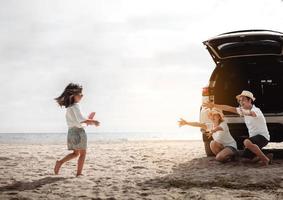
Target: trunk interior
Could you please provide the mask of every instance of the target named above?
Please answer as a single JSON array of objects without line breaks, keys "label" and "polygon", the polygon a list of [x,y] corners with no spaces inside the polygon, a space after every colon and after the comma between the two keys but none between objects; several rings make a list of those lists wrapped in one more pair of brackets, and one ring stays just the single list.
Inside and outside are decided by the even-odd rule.
[{"label": "trunk interior", "polygon": [[235,96],[239,94],[244,90],[248,90],[252,92],[256,98],[255,105],[261,109],[265,113],[283,113],[283,96],[280,91],[283,91],[283,63],[273,58],[268,59],[264,58],[266,59],[261,59],[249,61],[232,61],[224,63],[218,66],[215,70],[211,78],[211,81],[216,81],[213,89],[214,97],[214,102],[217,104],[224,104],[234,106],[238,106]]}]

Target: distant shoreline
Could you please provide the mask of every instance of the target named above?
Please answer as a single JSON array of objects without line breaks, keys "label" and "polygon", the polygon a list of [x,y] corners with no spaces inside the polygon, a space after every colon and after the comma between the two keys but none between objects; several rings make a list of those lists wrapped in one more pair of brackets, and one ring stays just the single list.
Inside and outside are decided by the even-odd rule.
[{"label": "distant shoreline", "polygon": [[[128,141],[198,141],[202,140],[201,134],[198,132],[191,132],[189,133],[179,132],[137,132],[88,132],[87,133],[88,142],[107,141],[115,141],[119,142]],[[23,144],[66,144],[67,134],[66,132],[62,133],[57,133],[51,132],[53,133],[0,133],[0,144],[14,144],[12,143]]]},{"label": "distant shoreline", "polygon": [[[108,139],[110,140],[104,139],[106,140],[101,140],[91,141],[87,143],[90,144],[94,144],[115,143],[161,143],[165,142],[172,143],[178,143],[178,142],[182,143],[186,142],[190,143],[193,142],[202,142],[202,140],[173,140],[165,139],[161,140],[159,139],[153,140],[155,139],[141,140],[135,140],[117,139]],[[27,142],[4,142],[0,140],[0,145],[10,145],[8,144],[15,145],[13,144],[18,145],[65,145],[65,142]]]}]

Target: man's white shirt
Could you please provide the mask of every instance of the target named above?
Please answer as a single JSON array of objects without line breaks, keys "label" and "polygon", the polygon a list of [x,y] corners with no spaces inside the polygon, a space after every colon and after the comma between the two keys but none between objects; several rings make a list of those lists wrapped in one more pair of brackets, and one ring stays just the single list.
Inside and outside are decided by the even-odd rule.
[{"label": "man's white shirt", "polygon": [[244,116],[244,120],[247,127],[248,128],[249,136],[252,137],[256,135],[261,135],[265,137],[269,142],[270,138],[270,137],[266,122],[265,118],[262,112],[259,108],[254,105],[253,106],[251,110],[252,111],[257,115],[255,117],[247,115],[243,115],[243,111],[242,108],[238,107],[236,109],[239,115]]}]

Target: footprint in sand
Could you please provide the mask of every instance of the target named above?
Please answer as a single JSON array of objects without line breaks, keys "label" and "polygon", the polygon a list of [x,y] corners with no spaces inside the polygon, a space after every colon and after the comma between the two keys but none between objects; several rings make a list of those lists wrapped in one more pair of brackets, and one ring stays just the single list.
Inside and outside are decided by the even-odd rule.
[{"label": "footprint in sand", "polygon": [[29,154],[29,152],[19,152],[19,154]]},{"label": "footprint in sand", "polygon": [[148,169],[146,167],[140,166],[134,166],[131,168],[136,169]]},{"label": "footprint in sand", "polygon": [[7,160],[12,160],[10,158],[4,157],[0,157],[0,160],[6,161]]},{"label": "footprint in sand", "polygon": [[55,157],[53,156],[45,156],[45,159],[55,159]]},{"label": "footprint in sand", "polygon": [[19,193],[15,192],[9,192],[6,194],[11,195],[17,195]]},{"label": "footprint in sand", "polygon": [[13,167],[14,167],[18,165],[17,163],[9,163],[4,166]]},{"label": "footprint in sand", "polygon": [[116,186],[112,186],[112,188],[114,191],[118,191],[120,189]]},{"label": "footprint in sand", "polygon": [[148,196],[149,194],[144,192],[139,194],[142,196]]}]

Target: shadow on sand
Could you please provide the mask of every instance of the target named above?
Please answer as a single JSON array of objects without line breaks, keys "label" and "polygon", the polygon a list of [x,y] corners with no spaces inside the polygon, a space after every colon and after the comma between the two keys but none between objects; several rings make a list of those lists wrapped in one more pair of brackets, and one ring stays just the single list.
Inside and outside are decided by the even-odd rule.
[{"label": "shadow on sand", "polygon": [[[210,188],[217,187],[234,189],[263,190],[275,190],[283,186],[283,160],[275,159],[271,165],[267,166],[263,166],[258,163],[244,163],[240,160],[226,163],[220,163],[215,161],[214,157],[203,157],[194,159],[188,162],[179,164],[172,169],[172,173],[165,176],[151,179],[140,184],[141,189],[148,189],[154,187],[167,188],[165,189],[174,188],[188,189],[194,187],[212,189]],[[276,154],[274,157],[278,158],[281,156]]]},{"label": "shadow on sand", "polygon": [[0,191],[15,191],[15,190],[19,191],[28,190],[32,190],[40,187],[44,185],[49,184],[62,180],[66,179],[62,177],[46,177],[41,179],[30,181],[31,182],[26,182],[18,181],[10,185],[8,185],[0,187]]}]

